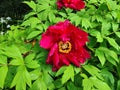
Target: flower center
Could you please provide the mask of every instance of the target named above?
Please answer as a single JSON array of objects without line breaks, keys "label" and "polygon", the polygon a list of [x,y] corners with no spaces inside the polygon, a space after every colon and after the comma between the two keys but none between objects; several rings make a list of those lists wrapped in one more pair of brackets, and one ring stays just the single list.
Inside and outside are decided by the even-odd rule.
[{"label": "flower center", "polygon": [[69,53],[71,50],[72,46],[70,42],[68,41],[64,42],[60,41],[59,44],[59,52],[64,53]]}]

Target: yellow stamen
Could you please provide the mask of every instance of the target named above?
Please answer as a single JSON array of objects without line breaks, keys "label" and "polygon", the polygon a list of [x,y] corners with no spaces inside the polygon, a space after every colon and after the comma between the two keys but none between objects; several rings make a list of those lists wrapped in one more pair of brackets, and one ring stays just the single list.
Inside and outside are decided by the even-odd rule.
[{"label": "yellow stamen", "polygon": [[64,42],[60,41],[59,44],[59,52],[64,53],[69,53],[71,51],[72,47],[71,43],[68,41]]}]

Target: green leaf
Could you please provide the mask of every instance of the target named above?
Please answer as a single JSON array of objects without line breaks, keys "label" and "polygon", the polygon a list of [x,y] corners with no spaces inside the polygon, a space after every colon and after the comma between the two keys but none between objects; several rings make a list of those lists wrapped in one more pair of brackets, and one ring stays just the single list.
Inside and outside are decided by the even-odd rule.
[{"label": "green leaf", "polygon": [[[111,15],[112,14],[112,16],[116,19],[117,18],[117,11],[112,11]],[[116,23],[115,23],[116,24]],[[116,25],[115,26],[116,26]]]},{"label": "green leaf", "polygon": [[120,32],[115,32],[115,33],[120,39]]},{"label": "green leaf", "polygon": [[117,62],[119,62],[118,56],[117,56],[116,52],[115,52],[111,50],[107,50],[110,52],[105,52],[107,53],[104,55],[109,55],[111,58],[112,59],[116,61]]},{"label": "green leaf", "polygon": [[73,82],[74,80],[74,70],[72,65],[69,65],[64,72],[63,76],[62,77],[62,84],[66,83],[70,78]]},{"label": "green leaf", "polygon": [[58,88],[62,87],[62,84],[61,79],[58,79],[53,82],[56,88]]},{"label": "green leaf", "polygon": [[100,15],[95,15],[96,18],[98,22],[103,22],[104,20],[102,16]]},{"label": "green leaf", "polygon": [[102,23],[102,25],[101,32],[102,36],[109,35],[110,33],[109,29],[111,28],[111,23],[104,20]]},{"label": "green leaf", "polygon": [[0,54],[0,64],[7,64],[7,57],[3,55]]},{"label": "green leaf", "polygon": [[80,25],[81,19],[77,14],[71,13],[70,12],[68,19],[70,19],[72,23],[75,23],[75,25],[78,25],[78,22]]},{"label": "green leaf", "polygon": [[117,90],[120,90],[120,80],[118,80],[117,85]]},{"label": "green leaf", "polygon": [[35,54],[34,53],[27,55],[25,58],[25,63],[29,63],[35,58]]},{"label": "green leaf", "polygon": [[50,12],[48,16],[51,23],[52,22],[55,20],[55,16],[53,12]]},{"label": "green leaf", "polygon": [[82,83],[83,82],[82,84],[83,88],[83,90],[92,90],[93,86],[93,83],[89,80],[91,79],[85,78],[87,79],[83,79]]},{"label": "green leaf", "polygon": [[100,77],[98,78],[103,79],[100,74],[100,70],[96,67],[91,65],[86,65],[82,67],[87,71],[87,72],[93,76]]},{"label": "green leaf", "polygon": [[113,10],[117,9],[117,5],[116,1],[109,0],[105,0],[107,1],[108,10],[109,8],[110,11]]},{"label": "green leaf", "polygon": [[111,88],[107,85],[108,84],[104,82],[95,77],[91,77],[89,78],[90,80],[93,84],[98,90],[111,90]]},{"label": "green leaf", "polygon": [[120,19],[120,12],[118,10],[117,15],[117,19]]},{"label": "green leaf", "polygon": [[95,57],[96,56],[99,58],[100,62],[102,65],[103,66],[104,65],[106,60],[105,57],[104,52],[100,50],[98,49],[100,48],[96,49],[95,53]]},{"label": "green leaf", "polygon": [[76,26],[78,26],[81,22],[82,19],[77,15],[75,14],[71,14],[70,17],[71,22],[75,23]]},{"label": "green leaf", "polygon": [[43,79],[39,78],[33,83],[33,84],[31,88],[29,89],[32,90],[47,90],[47,87]]},{"label": "green leaf", "polygon": [[112,88],[116,87],[114,85],[115,82],[113,74],[106,69],[102,69],[104,70],[101,70],[101,74],[104,78],[104,79],[108,84],[111,88]]},{"label": "green leaf", "polygon": [[114,32],[116,32],[118,30],[119,26],[120,25],[116,23],[112,23],[112,27]]},{"label": "green leaf", "polygon": [[28,19],[21,24],[21,26],[31,26],[31,28],[35,28],[37,25],[38,24],[41,22],[38,18],[34,17],[32,17]]},{"label": "green leaf", "polygon": [[48,90],[55,90],[55,85],[52,83],[51,83],[48,88]]},{"label": "green leaf", "polygon": [[77,75],[79,72],[81,72],[81,68],[77,67],[74,67],[74,70]]},{"label": "green leaf", "polygon": [[9,64],[12,65],[22,65],[21,61],[18,59],[12,59]]},{"label": "green leaf", "polygon": [[64,87],[62,87],[57,90],[66,90],[66,88]]},{"label": "green leaf", "polygon": [[88,76],[86,74],[82,73],[79,75],[85,79],[88,79]]},{"label": "green leaf", "polygon": [[4,88],[4,85],[7,74],[8,70],[8,67],[6,66],[2,66],[4,67],[0,67],[0,87],[3,88]]},{"label": "green leaf", "polygon": [[35,56],[34,52],[33,54],[29,54],[25,59],[25,65],[29,68],[34,68],[32,69],[37,68],[40,66],[36,60],[33,60]]},{"label": "green leaf", "polygon": [[[22,78],[22,77],[21,73],[22,74],[19,70],[19,73],[18,71],[14,78],[11,84],[11,88],[17,84],[17,82],[18,84],[20,80],[18,79]],[[22,81],[23,81],[23,80],[22,79]]]},{"label": "green leaf", "polygon": [[37,5],[37,12],[41,12],[45,10],[49,9],[49,5],[47,4],[43,4],[45,5]]},{"label": "green leaf", "polygon": [[83,78],[82,77],[80,73],[82,72],[81,70],[81,72],[77,74],[75,74],[74,82],[72,82],[76,85],[74,86],[81,88],[82,86],[82,82]]},{"label": "green leaf", "polygon": [[24,76],[25,80],[27,85],[31,87],[31,77],[29,72],[25,69]]},{"label": "green leaf", "polygon": [[89,19],[85,18],[82,18],[82,27],[85,27],[87,30],[88,27],[92,27],[91,23],[90,23]]},{"label": "green leaf", "polygon": [[119,50],[120,49],[118,44],[116,43],[115,39],[107,37],[106,38],[110,45],[114,47],[115,49]]},{"label": "green leaf", "polygon": [[28,35],[27,39],[29,39],[33,38],[37,36],[42,32],[40,31],[33,31]]},{"label": "green leaf", "polygon": [[37,68],[40,66],[36,60],[32,60],[31,62],[27,63],[26,64],[27,67],[30,68],[34,68],[32,69]]},{"label": "green leaf", "polygon": [[103,38],[101,34],[102,33],[98,33],[96,36],[97,40],[97,42],[103,42]]},{"label": "green leaf", "polygon": [[100,70],[96,67],[91,65],[87,65],[83,66],[84,69],[92,75],[94,76],[95,75],[99,75]]},{"label": "green leaf", "polygon": [[39,68],[37,69],[36,69],[30,72],[31,79],[34,80],[38,79],[39,77],[40,75],[41,77],[42,71],[41,73]]},{"label": "green leaf", "polygon": [[11,84],[11,88],[16,85],[16,90],[26,90],[26,84],[28,84],[28,86],[31,86],[31,79],[30,75],[25,67],[26,66],[19,66],[16,74]]},{"label": "green leaf", "polygon": [[44,71],[42,75],[43,75],[42,78],[45,83],[47,87],[49,87],[53,81],[53,79],[49,74],[47,71]]},{"label": "green leaf", "polygon": [[26,16],[25,14],[24,20],[25,20],[32,16],[36,14],[35,12],[32,12],[28,13]]},{"label": "green leaf", "polygon": [[69,82],[67,85],[67,90],[74,90],[72,89],[77,90],[79,89],[73,84],[75,83]]},{"label": "green leaf", "polygon": [[31,2],[25,1],[23,2],[25,3],[35,11],[36,11],[36,5],[34,1],[29,1]]},{"label": "green leaf", "polygon": [[57,72],[55,76],[57,77],[58,76],[62,74],[62,72],[63,74],[66,69],[66,67],[64,66],[60,68]]},{"label": "green leaf", "polygon": [[114,50],[110,50],[107,48],[103,47],[99,47],[99,50],[103,51],[106,57],[106,59],[112,63],[114,64],[112,65],[116,65],[115,62],[119,62],[118,56],[117,56],[116,52],[112,51]]},{"label": "green leaf", "polygon": [[82,83],[83,89],[84,90],[97,90],[95,89],[100,90],[111,90],[111,88],[107,85],[108,84],[95,77],[91,77],[89,78],[83,79],[83,85]]},{"label": "green leaf", "polygon": [[23,58],[20,51],[18,47],[14,45],[10,45],[12,46],[6,47],[2,50],[4,50],[4,54],[9,57],[11,57],[15,59],[20,60],[18,61],[22,64],[24,64],[23,59]]},{"label": "green leaf", "polygon": [[[116,66],[117,66],[117,63],[116,62],[113,58],[113,57],[108,54],[105,54],[107,60],[112,64]],[[111,55],[112,55],[112,54],[111,53]]]},{"label": "green leaf", "polygon": [[58,12],[58,14],[65,18],[67,17],[66,13],[60,12]]},{"label": "green leaf", "polygon": [[46,21],[48,19],[48,15],[50,14],[48,14],[51,10],[49,8],[45,10],[41,13],[39,13],[37,14],[39,19],[42,21]]},{"label": "green leaf", "polygon": [[100,32],[96,30],[90,30],[89,34],[90,32],[90,36],[91,35],[96,37],[97,38],[97,42],[103,42],[103,38]]}]

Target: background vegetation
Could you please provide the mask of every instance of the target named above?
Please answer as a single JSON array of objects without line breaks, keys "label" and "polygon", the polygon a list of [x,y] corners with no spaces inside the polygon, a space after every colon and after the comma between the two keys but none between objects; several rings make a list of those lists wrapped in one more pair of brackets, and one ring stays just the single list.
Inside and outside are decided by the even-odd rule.
[{"label": "background vegetation", "polygon": [[[61,9],[63,10],[58,10],[56,4],[56,0],[45,0],[27,1],[25,0],[23,4],[17,5],[15,4],[13,12],[14,14],[10,13],[10,8],[3,12],[0,8],[1,16],[7,17],[11,14],[12,20],[17,20],[21,19],[23,21],[20,23],[12,23],[9,29],[5,28],[6,33],[0,34],[0,86],[1,90],[40,90],[120,90],[120,0],[84,0],[86,3],[86,7],[80,11],[76,11],[66,8]],[[70,20],[70,22],[79,27],[88,32],[90,42],[87,43],[87,46],[91,55],[91,59],[87,60],[85,64],[78,68],[73,65],[65,66],[60,69],[56,72],[52,72],[51,65],[47,65],[45,62],[47,55],[48,51],[44,50],[45,49],[40,48],[39,43],[40,37],[41,39],[41,34],[45,31],[47,27],[56,23],[60,21],[64,21],[66,19]],[[30,11],[24,16],[24,13],[20,13],[21,9],[16,8],[21,6],[23,9],[22,9],[25,13]],[[24,4],[27,8],[29,9],[24,9]],[[15,3],[15,0],[9,2]],[[0,32],[4,32],[1,28]],[[6,4],[0,4],[3,5],[9,6]],[[14,4],[10,5],[13,7]],[[9,4],[11,3],[5,2]],[[25,17],[22,19],[23,16]]]}]

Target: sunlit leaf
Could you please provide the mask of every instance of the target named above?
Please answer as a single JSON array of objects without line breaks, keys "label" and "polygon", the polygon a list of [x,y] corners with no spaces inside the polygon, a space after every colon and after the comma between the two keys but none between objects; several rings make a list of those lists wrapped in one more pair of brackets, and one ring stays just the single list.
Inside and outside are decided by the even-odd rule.
[{"label": "sunlit leaf", "polygon": [[4,85],[7,74],[8,70],[8,67],[7,66],[4,66],[0,67],[0,87],[3,88],[4,88]]},{"label": "sunlit leaf", "polygon": [[103,79],[100,74],[100,70],[96,67],[92,65],[86,65],[82,67],[87,71],[87,72],[93,76],[99,77],[99,78]]},{"label": "sunlit leaf", "polygon": [[41,31],[35,31],[31,32],[28,36],[27,39],[30,39],[35,37],[41,33]]},{"label": "sunlit leaf", "polygon": [[108,83],[102,82],[104,81],[97,79],[99,78],[94,77],[90,77],[90,81],[93,83],[94,87],[98,88],[98,90],[111,90],[111,88],[106,84]]},{"label": "sunlit leaf", "polygon": [[73,82],[74,80],[74,70],[72,65],[69,65],[64,72],[63,76],[62,77],[62,84],[66,83],[70,78]]},{"label": "sunlit leaf", "polygon": [[47,90],[47,87],[43,79],[39,78],[35,81],[34,82],[31,88],[29,89],[32,90]]},{"label": "sunlit leaf", "polygon": [[117,85],[117,90],[120,90],[120,80],[118,80]]},{"label": "sunlit leaf", "polygon": [[29,1],[24,1],[25,4],[26,2],[27,6],[28,4],[30,8],[31,7],[35,12],[36,10],[36,5],[34,1],[28,2]]},{"label": "sunlit leaf", "polygon": [[20,66],[19,65],[18,70],[11,84],[11,88],[15,86],[16,86],[16,90],[26,90],[26,85],[27,83],[30,87],[31,85],[31,79],[30,75],[26,69],[25,66]]},{"label": "sunlit leaf", "polygon": [[7,57],[3,55],[0,54],[0,64],[4,64],[2,65],[7,64]]},{"label": "sunlit leaf", "polygon": [[116,49],[119,50],[120,49],[119,46],[113,38],[106,37],[106,38],[111,46],[112,46]]},{"label": "sunlit leaf", "polygon": [[115,82],[113,74],[106,69],[102,69],[104,70],[101,70],[101,74],[104,78],[105,80],[111,88],[112,88],[116,87],[114,86],[114,82]]},{"label": "sunlit leaf", "polygon": [[58,76],[62,74],[63,74],[66,69],[66,67],[64,66],[62,67],[57,71],[56,76]]},{"label": "sunlit leaf", "polygon": [[99,50],[100,49],[96,49],[95,53],[96,57],[97,55],[102,65],[104,65],[106,60],[105,57],[104,52]]}]

